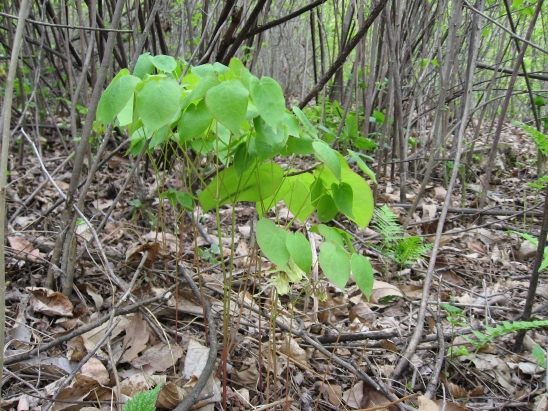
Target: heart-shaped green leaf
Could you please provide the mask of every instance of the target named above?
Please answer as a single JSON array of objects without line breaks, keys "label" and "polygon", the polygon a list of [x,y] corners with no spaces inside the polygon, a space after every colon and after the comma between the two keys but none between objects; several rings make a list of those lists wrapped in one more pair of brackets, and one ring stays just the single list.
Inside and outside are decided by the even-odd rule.
[{"label": "heart-shaped green leaf", "polygon": [[243,85],[240,80],[235,79],[230,81],[226,81],[210,89],[206,93],[205,100],[208,110],[214,118],[228,129],[235,135],[239,135],[239,130],[244,120],[247,109],[248,95],[248,91]]},{"label": "heart-shaped green leaf", "polygon": [[190,104],[179,121],[178,126],[178,130],[180,142],[183,142],[191,140],[197,137],[207,130],[213,119],[207,108],[203,99],[202,98],[196,105]]},{"label": "heart-shaped green leaf", "polygon": [[293,235],[288,233],[286,240],[286,246],[293,260],[298,267],[306,273],[310,270],[312,262],[312,255],[311,248],[310,244],[306,238],[302,233],[298,232]]},{"label": "heart-shaped green leaf", "polygon": [[363,292],[367,299],[369,299],[372,291],[374,280],[373,269],[369,260],[365,256],[354,253],[351,257],[351,267],[354,278],[359,288]]},{"label": "heart-shaped green leaf", "polygon": [[330,242],[323,242],[320,247],[319,261],[322,269],[327,278],[342,290],[343,290],[350,276],[350,263],[347,252],[340,247]]},{"label": "heart-shaped green leaf", "polygon": [[286,246],[286,238],[288,234],[285,230],[278,226],[273,222],[267,219],[262,219],[257,223],[256,232],[257,242],[263,252],[268,259],[281,268],[289,262],[290,254]]},{"label": "heart-shaped green leaf", "polygon": [[261,116],[268,125],[274,129],[278,127],[279,123],[283,120],[285,112],[285,100],[281,86],[273,79],[269,77],[264,77],[260,80],[256,77],[250,77],[249,86],[250,94]]},{"label": "heart-shaped green leaf", "polygon": [[178,82],[173,77],[157,76],[153,76],[148,79],[136,96],[136,110],[145,126],[151,131],[155,131],[169,123],[178,110],[182,96]]},{"label": "heart-shaped green leaf", "polygon": [[319,160],[323,162],[331,171],[337,180],[341,183],[341,164],[339,159],[336,153],[329,145],[324,142],[320,140],[317,140],[312,143],[312,145]]},{"label": "heart-shaped green leaf", "polygon": [[132,97],[137,85],[141,80],[137,77],[129,74],[129,70],[123,69],[115,77],[103,93],[99,102],[97,110],[97,120],[101,123],[105,125],[111,122],[124,108]]}]

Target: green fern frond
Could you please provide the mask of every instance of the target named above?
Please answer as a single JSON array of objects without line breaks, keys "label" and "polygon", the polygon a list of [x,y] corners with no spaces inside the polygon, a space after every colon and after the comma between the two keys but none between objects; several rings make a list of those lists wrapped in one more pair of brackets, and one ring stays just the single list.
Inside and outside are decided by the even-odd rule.
[{"label": "green fern frond", "polygon": [[411,264],[424,258],[427,253],[432,249],[433,245],[431,244],[423,244],[423,238],[415,236],[403,238],[397,242],[396,246],[394,249],[394,257],[397,262],[401,265],[407,264]]},{"label": "green fern frond", "polygon": [[548,155],[548,136],[545,134],[539,131],[535,128],[524,124],[519,124],[528,134],[533,141],[537,147],[544,155]]},{"label": "green fern frond", "polygon": [[486,344],[492,342],[495,338],[506,334],[523,330],[529,330],[548,326],[548,320],[535,320],[533,321],[517,321],[513,322],[503,321],[502,324],[497,324],[496,327],[486,327],[485,333],[475,330],[473,332],[476,340],[466,336],[462,336],[469,342],[478,348],[480,348]]},{"label": "green fern frond", "polygon": [[396,214],[390,210],[389,206],[383,205],[382,207],[375,210],[375,216],[374,225],[379,231],[382,237],[388,242],[393,242],[398,240],[402,238],[404,234],[403,227],[398,223]]}]

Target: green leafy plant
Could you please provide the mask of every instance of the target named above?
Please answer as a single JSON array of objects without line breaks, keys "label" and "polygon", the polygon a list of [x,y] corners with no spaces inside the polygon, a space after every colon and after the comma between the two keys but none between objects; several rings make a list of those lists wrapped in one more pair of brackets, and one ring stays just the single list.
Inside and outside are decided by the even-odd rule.
[{"label": "green leafy plant", "polygon": [[[452,326],[452,332],[455,326],[466,326],[467,324],[463,321],[465,318],[461,309],[452,305],[444,303],[440,303],[440,307],[448,313],[447,319]],[[456,348],[452,346],[448,348],[447,354],[451,357],[460,356],[464,355],[466,356],[470,354],[465,346],[460,346]]]},{"label": "green leafy plant", "polygon": [[383,254],[391,258],[401,267],[407,264],[412,264],[421,259],[432,249],[432,244],[423,244],[423,238],[416,236],[407,236],[402,226],[397,221],[397,215],[391,211],[389,207],[385,205],[375,210],[375,218],[374,225],[378,230],[383,238],[381,250]]},{"label": "green leafy plant", "polygon": [[[236,59],[232,59],[228,67],[219,63],[188,67],[184,61],[167,56],[152,56],[147,53],[140,56],[133,74],[124,69],[120,71],[105,90],[98,105],[95,129],[100,132],[111,122],[126,128],[131,136],[130,154],[137,155],[143,150],[150,153],[168,144],[179,146],[184,154],[191,148],[197,155],[212,156],[214,160],[211,182],[201,180],[202,190],[195,192],[168,190],[158,194],[173,205],[179,204],[190,211],[197,201],[205,213],[218,210],[221,206],[245,201],[255,203],[260,217],[282,200],[297,219],[305,222],[314,212],[321,223],[331,221],[339,212],[362,228],[372,219],[374,206],[371,189],[365,180],[350,168],[344,156],[320,139],[316,128],[299,108],[294,107],[292,114],[286,107],[281,86],[270,77],[256,78]],[[309,241],[302,234],[289,232],[291,224],[284,228],[263,217],[257,225],[257,239],[262,252],[278,267],[272,281],[280,294],[289,293],[289,284],[299,282],[306,277],[312,263]],[[372,268],[366,258],[332,241],[325,241],[320,248],[319,261],[328,279],[343,289],[352,271],[361,290],[369,296],[373,280]],[[277,156],[293,158],[297,155],[313,155],[318,162],[313,171],[285,170],[273,159]],[[350,152],[362,169],[372,174],[361,158]],[[197,172],[195,163],[189,163],[187,168]]]},{"label": "green leafy plant", "polygon": [[130,400],[124,405],[123,411],[153,411],[156,409],[154,405],[157,399],[159,392],[161,388],[162,384],[160,382],[154,389],[139,393],[138,393]]},{"label": "green leafy plant", "polygon": [[497,324],[495,328],[486,326],[485,333],[476,330],[472,331],[476,339],[475,340],[467,336],[462,337],[479,349],[488,343],[492,343],[494,339],[503,335],[519,331],[535,329],[548,326],[548,320],[536,320],[534,321],[517,321],[513,322],[503,321],[502,324]]}]

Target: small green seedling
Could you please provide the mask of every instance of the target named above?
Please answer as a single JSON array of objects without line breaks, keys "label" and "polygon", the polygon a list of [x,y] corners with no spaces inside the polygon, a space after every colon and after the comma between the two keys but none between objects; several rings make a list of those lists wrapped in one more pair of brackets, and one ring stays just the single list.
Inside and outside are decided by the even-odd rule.
[{"label": "small green seedling", "polygon": [[161,388],[162,384],[160,382],[154,389],[136,394],[133,398],[124,405],[123,411],[155,411],[155,407],[154,405],[157,399],[159,392]]}]

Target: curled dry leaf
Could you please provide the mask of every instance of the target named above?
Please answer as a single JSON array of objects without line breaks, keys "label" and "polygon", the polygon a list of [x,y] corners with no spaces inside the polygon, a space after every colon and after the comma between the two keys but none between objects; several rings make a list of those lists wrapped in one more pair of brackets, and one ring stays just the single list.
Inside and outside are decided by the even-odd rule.
[{"label": "curled dry leaf", "polygon": [[200,377],[201,374],[206,364],[209,353],[209,348],[204,346],[194,339],[190,339],[188,348],[184,363],[183,378],[188,379],[192,377]]},{"label": "curled dry leaf", "polygon": [[168,383],[163,385],[158,395],[156,403],[157,406],[168,409],[174,409],[184,398],[187,392],[182,388],[173,383]]},{"label": "curled dry leaf", "polygon": [[438,411],[439,409],[437,404],[423,395],[422,395],[418,397],[418,406],[419,406],[418,410],[421,411]]},{"label": "curled dry leaf", "polygon": [[40,261],[40,254],[39,250],[34,248],[32,244],[27,240],[23,238],[16,236],[8,236],[7,238],[11,248],[18,254],[22,254],[32,261]]},{"label": "curled dry leaf", "polygon": [[77,287],[80,291],[84,292],[91,297],[94,303],[96,310],[99,311],[102,306],[104,301],[103,298],[95,289],[91,284],[84,283],[82,284],[77,285]]},{"label": "curled dry leaf", "polygon": [[306,365],[307,361],[307,352],[302,348],[299,345],[292,337],[288,335],[285,338],[280,348],[280,352],[286,355],[294,360],[298,363],[302,365]]},{"label": "curled dry leaf", "polygon": [[370,299],[371,303],[378,304],[387,303],[398,297],[404,296],[398,287],[392,284],[386,282],[380,281],[375,281],[372,290]]},{"label": "curled dry leaf", "polygon": [[73,317],[73,305],[68,298],[61,293],[44,288],[33,287],[29,287],[26,289],[32,293],[30,304],[34,311],[37,312],[52,316],[58,316]]},{"label": "curled dry leaf", "polygon": [[324,398],[332,405],[336,407],[341,407],[342,400],[343,396],[342,387],[339,385],[326,383],[321,386],[321,391]]},{"label": "curled dry leaf", "polygon": [[129,362],[136,358],[140,352],[144,351],[149,340],[150,336],[148,331],[146,322],[142,318],[141,312],[137,312],[133,317],[132,322],[125,328],[126,334],[123,345],[126,349],[120,361],[123,362]]},{"label": "curled dry leaf", "polygon": [[[63,389],[57,397],[58,400],[64,400],[69,402],[56,402],[51,410],[55,411],[59,411],[67,408],[71,408],[75,406],[77,402],[84,400],[88,395],[101,387],[101,385],[93,378],[80,374],[76,374],[69,386]],[[45,387],[46,395],[51,397],[56,391],[63,379],[61,379]],[[73,400],[75,403],[69,403]]]},{"label": "curled dry leaf", "polygon": [[259,375],[256,360],[251,356],[244,360],[242,364],[239,369],[234,372],[232,378],[243,386],[252,385],[250,386],[255,387],[259,379]]},{"label": "curled dry leaf", "polygon": [[544,394],[536,396],[535,399],[533,406],[533,411],[544,411],[548,409],[548,394],[544,393]]},{"label": "curled dry leaf", "polygon": [[445,375],[441,375],[440,378],[445,387],[452,397],[457,399],[462,398],[466,398],[468,397],[468,393],[465,389],[458,385],[448,380],[447,379]]},{"label": "curled dry leaf", "polygon": [[108,372],[106,368],[99,359],[93,357],[88,360],[87,364],[84,364],[81,370],[81,374],[92,378],[102,385],[106,385],[110,382],[110,377]]},{"label": "curled dry leaf", "polygon": [[131,361],[131,363],[134,367],[139,369],[143,366],[144,371],[151,374],[157,372],[164,372],[170,367],[174,367],[178,360],[183,354],[182,348],[176,344],[168,345],[160,342],[149,348],[140,356]]}]

